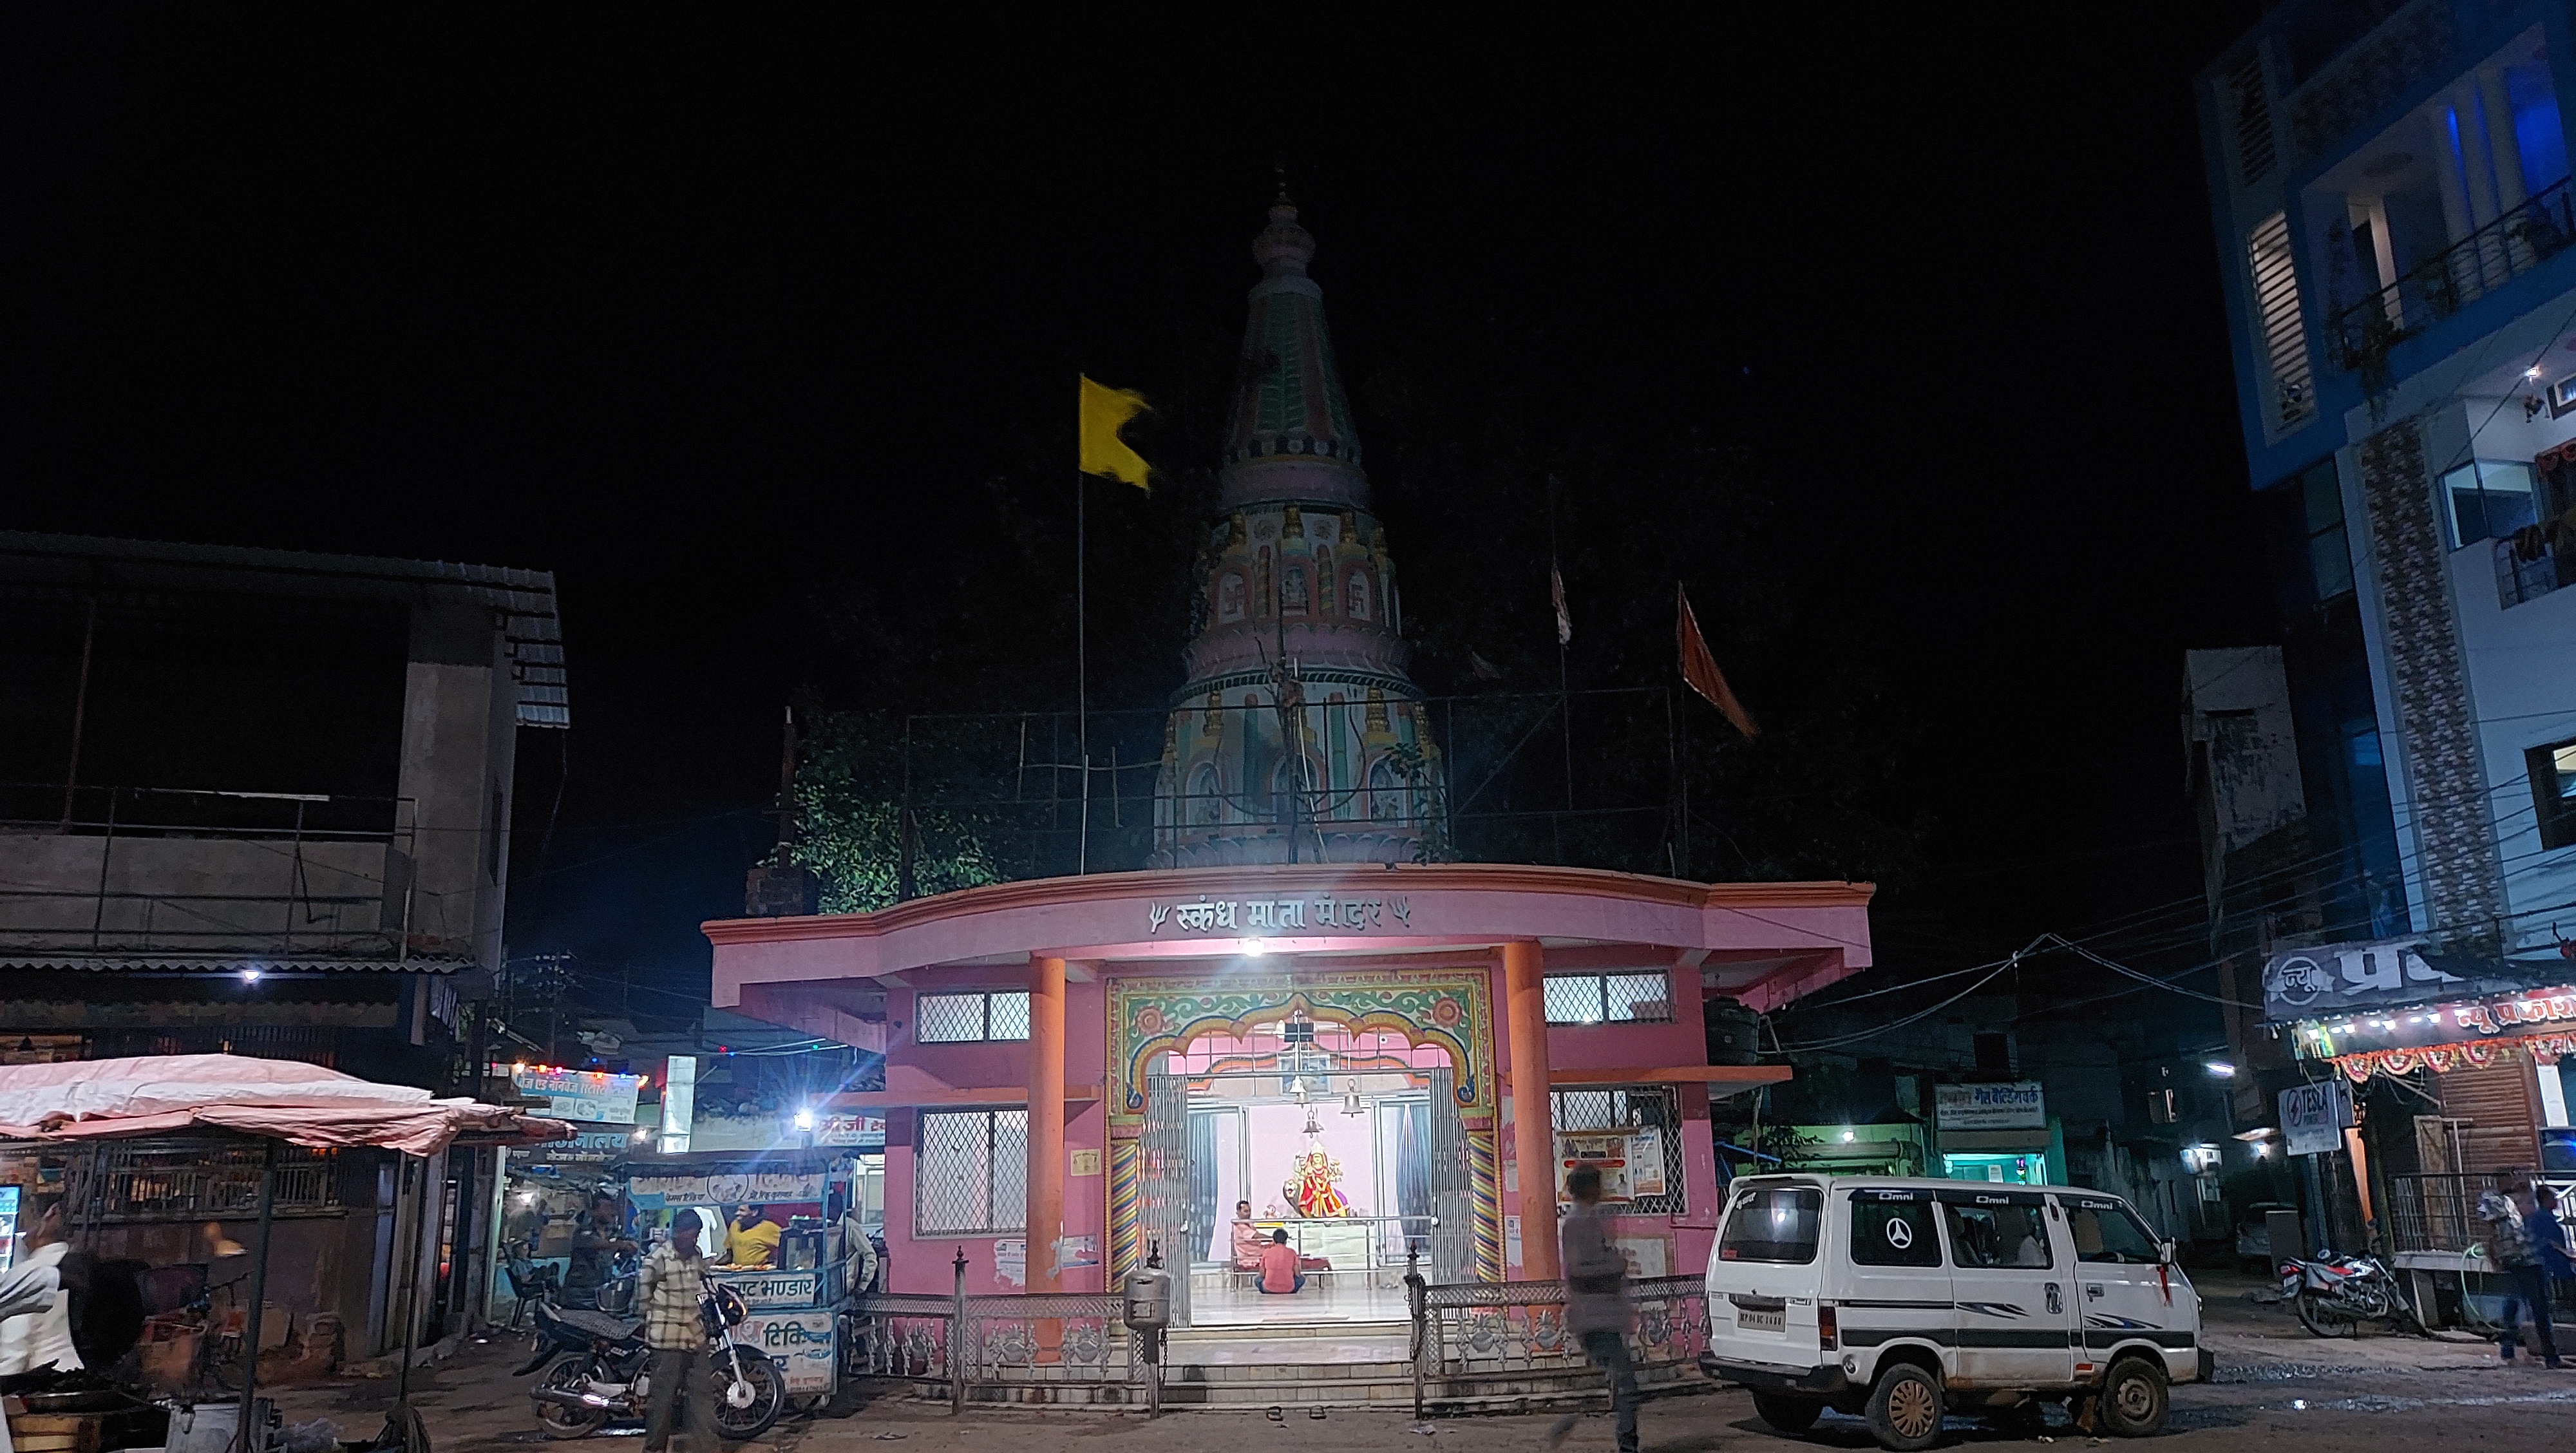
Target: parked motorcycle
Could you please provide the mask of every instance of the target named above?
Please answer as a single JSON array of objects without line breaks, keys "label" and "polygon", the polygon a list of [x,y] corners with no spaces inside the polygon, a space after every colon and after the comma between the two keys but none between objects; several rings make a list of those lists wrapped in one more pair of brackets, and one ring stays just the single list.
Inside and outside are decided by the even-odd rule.
[{"label": "parked motorcycle", "polygon": [[[534,1303],[535,1343],[532,1357],[514,1372],[522,1376],[545,1369],[531,1393],[537,1419],[551,1438],[566,1439],[589,1436],[611,1420],[643,1418],[650,1401],[650,1350],[641,1335],[641,1320],[584,1308],[567,1308],[546,1297]],[[710,1281],[701,1284],[700,1313],[708,1332],[706,1371],[716,1398],[715,1419],[722,1438],[738,1442],[756,1438],[773,1426],[786,1407],[784,1375],[764,1353],[736,1341],[731,1333],[747,1318],[747,1306],[733,1289]]]},{"label": "parked motorcycle", "polygon": [[2376,1256],[2353,1256],[2313,1260],[2283,1259],[2279,1265],[2278,1300],[2292,1303],[2304,1328],[2319,1338],[2355,1336],[2362,1321],[2385,1321],[2395,1330],[2425,1334],[2419,1311],[2410,1302],[2403,1282]]}]

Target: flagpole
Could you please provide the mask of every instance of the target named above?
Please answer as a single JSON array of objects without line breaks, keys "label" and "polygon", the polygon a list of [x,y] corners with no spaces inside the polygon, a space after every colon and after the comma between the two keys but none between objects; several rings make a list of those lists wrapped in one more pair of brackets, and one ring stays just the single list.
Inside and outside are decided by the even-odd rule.
[{"label": "flagpole", "polygon": [[[1564,607],[1560,601],[1557,605],[1560,626],[1557,632],[1559,648],[1561,713],[1567,812],[1571,813],[1575,806],[1568,661],[1568,642],[1561,624],[1566,618]],[[1561,571],[1559,567],[1556,516],[1556,479],[1551,473],[1548,477],[1548,490],[1551,566],[1551,583],[1561,591]],[[1563,859],[1561,818],[1558,833],[1559,857]]]},{"label": "flagpole", "polygon": [[1077,744],[1081,762],[1080,840],[1077,855],[1077,875],[1086,875],[1090,800],[1089,783],[1091,763],[1087,745],[1087,492],[1083,472],[1076,470],[1077,535]]}]

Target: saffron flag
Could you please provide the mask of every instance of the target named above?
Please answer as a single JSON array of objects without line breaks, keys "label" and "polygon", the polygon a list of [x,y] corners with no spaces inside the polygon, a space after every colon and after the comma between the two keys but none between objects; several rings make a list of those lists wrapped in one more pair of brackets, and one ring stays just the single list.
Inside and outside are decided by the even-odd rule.
[{"label": "saffron flag", "polygon": [[1150,408],[1143,396],[1133,391],[1109,388],[1082,375],[1079,393],[1079,472],[1100,475],[1150,490],[1150,467],[1120,436],[1120,430],[1136,415]]},{"label": "saffron flag", "polygon": [[1477,679],[1492,680],[1501,679],[1505,673],[1470,647],[1469,654],[1469,663],[1473,674]]},{"label": "saffron flag", "polygon": [[1737,730],[1747,738],[1757,737],[1760,729],[1734,695],[1708,649],[1684,589],[1677,583],[1677,642],[1680,672],[1689,686],[1714,705]]},{"label": "saffron flag", "polygon": [[1557,638],[1561,647],[1569,643],[1572,630],[1564,586],[1556,564],[1552,560],[1550,574],[1551,598],[1555,615]]}]

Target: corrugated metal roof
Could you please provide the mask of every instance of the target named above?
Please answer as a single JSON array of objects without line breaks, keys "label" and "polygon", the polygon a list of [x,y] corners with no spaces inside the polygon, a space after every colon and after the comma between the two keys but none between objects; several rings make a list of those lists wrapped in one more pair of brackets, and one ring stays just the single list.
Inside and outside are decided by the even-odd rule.
[{"label": "corrugated metal roof", "polygon": [[471,960],[456,957],[414,955],[407,959],[349,956],[282,957],[244,954],[220,955],[150,955],[117,953],[79,954],[56,950],[0,950],[0,972],[60,971],[167,974],[238,974],[249,971],[283,975],[309,973],[392,972],[454,974],[474,967]]},{"label": "corrugated metal roof", "polygon": [[10,559],[24,573],[42,578],[59,575],[62,586],[96,588],[103,568],[115,571],[110,584],[140,589],[215,590],[351,599],[418,600],[424,591],[494,607],[509,616],[504,629],[517,686],[517,719],[521,725],[561,728],[569,725],[566,671],[554,576],[548,571],[467,563],[342,555],[287,550],[0,531],[0,559]]}]

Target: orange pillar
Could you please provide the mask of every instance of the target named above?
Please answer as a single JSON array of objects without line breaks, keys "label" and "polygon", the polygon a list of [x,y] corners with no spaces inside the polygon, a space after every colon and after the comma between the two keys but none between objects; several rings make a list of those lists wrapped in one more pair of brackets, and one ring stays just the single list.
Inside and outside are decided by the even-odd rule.
[{"label": "orange pillar", "polygon": [[1531,1281],[1554,1280],[1560,1275],[1557,1240],[1556,1157],[1551,1121],[1550,1073],[1543,985],[1544,959],[1542,946],[1534,940],[1506,942],[1502,947],[1514,1107],[1513,1120],[1518,1182],[1517,1209],[1521,1222],[1521,1278]]},{"label": "orange pillar", "polygon": [[1031,1292],[1057,1291],[1055,1243],[1063,1234],[1063,1197],[1067,1165],[1064,1143],[1064,1098],[1066,962],[1060,958],[1035,957],[1031,963],[1027,1150],[1026,1289]]}]

